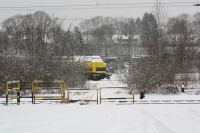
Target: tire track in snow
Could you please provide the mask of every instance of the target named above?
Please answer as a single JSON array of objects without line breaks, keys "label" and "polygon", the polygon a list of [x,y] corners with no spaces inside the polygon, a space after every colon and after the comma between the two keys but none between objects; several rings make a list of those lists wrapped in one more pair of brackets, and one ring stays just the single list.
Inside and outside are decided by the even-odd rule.
[{"label": "tire track in snow", "polygon": [[[69,122],[70,119],[78,119],[78,118],[86,120],[87,116],[83,116],[77,115],[79,116],[64,116],[62,117],[58,116],[54,116],[48,117],[50,116],[45,116],[37,117],[39,116],[34,117],[22,118],[15,118],[2,121],[0,121],[0,132],[4,131],[6,132],[12,125],[13,127],[10,132],[14,132],[13,130],[17,129],[22,128],[21,133],[25,133],[28,131],[26,130],[27,129],[23,130],[22,125],[27,125],[24,127],[31,129],[31,127],[37,127],[28,132],[34,132],[32,133],[39,132],[45,130],[52,129],[56,129],[57,127],[68,126],[76,125],[77,123],[81,123],[76,121]],[[92,118],[95,118],[96,115],[92,115]]]},{"label": "tire track in snow", "polygon": [[[62,127],[70,127],[78,124],[83,123],[83,121],[79,121],[75,120],[74,121],[70,121],[71,118],[77,118],[75,119],[81,118],[79,119],[83,118],[84,122],[87,122],[87,119],[83,117],[70,117],[68,118],[62,117],[62,120],[59,116],[59,118],[53,120],[51,119],[42,119],[38,118],[31,122],[26,123],[23,125],[27,128],[25,129],[23,129],[21,123],[19,123],[19,122],[15,124],[16,123],[8,123],[2,127],[1,125],[0,130],[1,131],[7,131],[8,129],[11,125],[12,124],[14,124],[14,128],[12,128],[12,130],[10,130],[11,133],[15,131],[14,130],[20,130],[18,129],[22,128],[20,132],[23,133],[28,133],[26,132],[32,133],[36,133],[45,132],[50,130],[50,132],[55,132],[52,130],[59,130],[61,126]],[[91,121],[91,119],[95,119],[95,117],[91,117],[88,121]],[[31,127],[35,127],[37,128],[32,128],[32,131],[31,129],[30,131]]]},{"label": "tire track in snow", "polygon": [[[106,121],[111,119],[113,117],[109,118],[111,117],[106,117],[103,119],[96,119],[95,117],[91,117],[82,119],[83,118],[79,117],[81,119],[78,119],[71,121],[68,119],[64,119],[56,121],[56,124],[55,122],[50,124],[47,123],[46,125],[43,125],[37,128],[32,130],[32,131],[29,132],[32,133],[38,133],[45,132],[51,130],[51,133],[54,130],[58,129],[59,132],[61,128],[61,132],[63,132],[62,129],[62,127],[66,127],[66,129],[70,127],[70,128],[75,127],[73,128],[80,127],[80,125],[84,125],[88,128],[90,128],[86,126],[91,125],[95,124],[93,123],[104,123]],[[44,120],[43,122],[45,122]],[[97,124],[99,125],[101,124]],[[108,127],[110,127],[109,125]],[[84,130],[83,131],[84,133]]]},{"label": "tire track in snow", "polygon": [[147,111],[145,109],[141,109],[140,112],[145,116],[153,121],[155,126],[157,127],[155,128],[159,130],[159,132],[164,133],[176,133],[173,131],[164,124],[159,120],[152,115]]}]

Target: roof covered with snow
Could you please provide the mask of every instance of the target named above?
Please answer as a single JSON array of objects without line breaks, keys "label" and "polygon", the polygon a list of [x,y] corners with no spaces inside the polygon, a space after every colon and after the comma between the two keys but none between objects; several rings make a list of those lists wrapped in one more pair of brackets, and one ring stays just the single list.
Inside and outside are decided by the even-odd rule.
[{"label": "roof covered with snow", "polygon": [[100,56],[74,56],[74,60],[76,61],[85,62],[103,62],[103,61]]}]

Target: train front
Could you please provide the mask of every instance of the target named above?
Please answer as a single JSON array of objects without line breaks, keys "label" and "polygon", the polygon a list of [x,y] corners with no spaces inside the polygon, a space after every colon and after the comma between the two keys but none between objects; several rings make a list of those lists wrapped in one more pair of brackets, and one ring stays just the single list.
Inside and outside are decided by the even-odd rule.
[{"label": "train front", "polygon": [[84,62],[87,66],[88,70],[87,71],[88,79],[96,80],[100,80],[105,78],[109,79],[110,77],[107,71],[107,68],[106,63],[104,63],[100,56],[88,56],[86,60]]}]

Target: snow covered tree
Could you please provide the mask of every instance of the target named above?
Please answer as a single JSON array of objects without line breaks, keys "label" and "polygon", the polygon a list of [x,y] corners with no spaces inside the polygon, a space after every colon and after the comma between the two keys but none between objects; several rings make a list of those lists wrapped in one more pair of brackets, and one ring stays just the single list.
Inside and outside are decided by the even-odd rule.
[{"label": "snow covered tree", "polygon": [[[77,51],[81,49],[79,46],[71,47],[72,44],[77,44],[81,45],[82,41],[81,33],[80,33],[78,28],[72,32],[64,31],[61,20],[57,18],[49,16],[48,14],[42,11],[38,11],[34,13],[26,15],[17,15],[7,19],[2,23],[2,28],[0,36],[1,40],[1,46],[5,49],[1,49],[5,56],[1,56],[0,65],[0,76],[2,80],[8,79],[9,80],[26,80],[32,81],[36,79],[41,80],[49,80],[62,79],[68,81],[75,80],[70,85],[81,84],[85,81],[84,74],[85,68],[78,63],[70,61],[72,65],[66,65],[67,60],[63,60],[61,56],[71,56],[71,48]],[[79,74],[79,76],[75,75],[72,74]]]}]

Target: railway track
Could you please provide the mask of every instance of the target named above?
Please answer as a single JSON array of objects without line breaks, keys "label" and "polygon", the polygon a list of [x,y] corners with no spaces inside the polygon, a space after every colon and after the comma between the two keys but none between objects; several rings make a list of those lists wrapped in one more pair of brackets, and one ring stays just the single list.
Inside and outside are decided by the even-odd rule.
[{"label": "railway track", "polygon": [[[129,102],[124,101],[119,101],[119,104],[124,104],[125,103],[132,104],[200,104],[200,100],[141,100],[143,101],[139,100],[134,100],[134,103],[129,101]],[[123,103],[121,102],[125,102]]]}]

